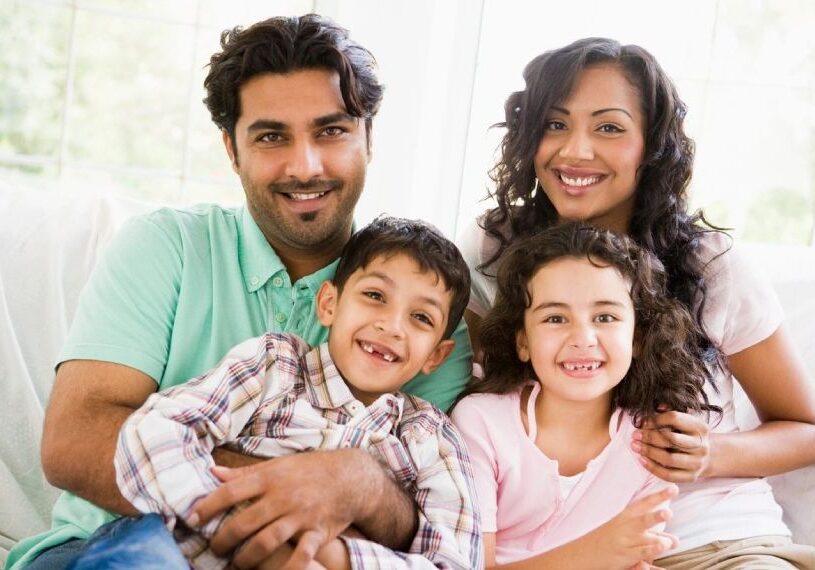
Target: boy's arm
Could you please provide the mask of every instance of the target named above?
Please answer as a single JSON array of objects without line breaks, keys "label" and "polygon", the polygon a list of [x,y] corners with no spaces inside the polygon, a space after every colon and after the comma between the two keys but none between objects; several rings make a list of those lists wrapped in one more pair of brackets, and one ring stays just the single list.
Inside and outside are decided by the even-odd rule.
[{"label": "boy's arm", "polygon": [[[123,424],[115,457],[117,481],[124,496],[141,512],[160,512],[168,521],[179,515],[187,524],[195,503],[219,486],[219,481],[210,471],[215,464],[211,453],[215,447],[235,440],[250,420],[265,394],[278,389],[279,374],[268,374],[276,355],[278,343],[268,335],[259,338],[247,340],[231,350],[218,366],[206,374],[168,391],[156,393]],[[206,536],[211,536],[221,520],[217,520],[199,530]]]},{"label": "boy's arm", "polygon": [[354,562],[355,567],[420,568],[433,568],[437,567],[466,569],[483,567],[483,552],[474,492],[474,484],[468,457],[463,441],[449,419],[442,417],[435,433],[415,439],[410,435],[404,437],[408,451],[417,469],[415,496],[418,508],[419,527],[408,552],[395,552],[371,541],[342,537]]}]

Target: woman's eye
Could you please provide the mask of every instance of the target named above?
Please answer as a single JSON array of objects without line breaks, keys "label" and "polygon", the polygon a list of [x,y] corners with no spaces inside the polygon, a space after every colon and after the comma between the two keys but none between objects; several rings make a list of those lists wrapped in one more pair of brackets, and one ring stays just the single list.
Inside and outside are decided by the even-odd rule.
[{"label": "woman's eye", "polygon": [[559,315],[551,315],[544,318],[543,322],[547,323],[556,324],[561,324],[565,322],[565,318]]},{"label": "woman's eye", "polygon": [[562,121],[556,120],[550,120],[545,122],[544,129],[548,131],[561,130],[565,130],[566,126]]},{"label": "woman's eye", "polygon": [[611,124],[603,124],[597,129],[601,132],[611,134],[616,134],[625,132],[626,131],[617,125]]}]

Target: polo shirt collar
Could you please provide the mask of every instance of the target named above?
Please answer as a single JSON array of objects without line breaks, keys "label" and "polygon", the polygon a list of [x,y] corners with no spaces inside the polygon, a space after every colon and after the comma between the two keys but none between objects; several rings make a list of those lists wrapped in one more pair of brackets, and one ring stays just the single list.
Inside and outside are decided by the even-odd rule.
[{"label": "polo shirt collar", "polygon": [[286,273],[286,268],[274,250],[269,244],[264,235],[254,220],[247,206],[245,205],[239,209],[240,221],[239,226],[239,260],[245,285],[248,292],[253,293],[264,286],[267,281],[274,275],[281,272]]},{"label": "polo shirt collar", "polygon": [[[278,274],[288,282],[289,277],[285,266],[274,250],[270,245],[249,211],[248,207],[244,205],[239,210],[239,260],[245,285],[248,292],[253,293],[264,286],[268,280]],[[340,259],[337,259],[326,266],[308,275],[301,278],[298,282],[305,284],[315,296],[324,281],[333,278]]]}]

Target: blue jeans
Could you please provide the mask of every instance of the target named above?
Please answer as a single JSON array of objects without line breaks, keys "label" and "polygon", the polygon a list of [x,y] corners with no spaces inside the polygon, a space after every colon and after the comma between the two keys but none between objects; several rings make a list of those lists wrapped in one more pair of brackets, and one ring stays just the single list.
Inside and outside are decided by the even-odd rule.
[{"label": "blue jeans", "polygon": [[113,569],[174,570],[189,570],[189,565],[159,515],[149,514],[133,517],[123,517],[102,526],[86,540],[75,539],[45,551],[28,565],[27,570],[90,570]]}]

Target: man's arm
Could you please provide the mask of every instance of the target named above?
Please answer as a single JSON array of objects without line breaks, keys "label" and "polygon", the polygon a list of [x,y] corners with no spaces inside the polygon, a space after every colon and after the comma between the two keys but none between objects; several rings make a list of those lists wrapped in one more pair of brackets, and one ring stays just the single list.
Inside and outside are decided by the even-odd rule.
[{"label": "man's arm", "polygon": [[407,550],[416,532],[418,516],[414,502],[367,451],[357,449],[300,453],[265,461],[254,466],[238,469],[217,469],[213,471],[225,483],[196,506],[200,526],[218,514],[244,501],[250,501],[249,505],[229,518],[212,538],[210,545],[215,554],[224,555],[243,543],[232,564],[239,568],[251,568],[270,556],[274,550],[292,538],[298,544],[293,555],[298,567],[304,567],[322,545],[327,544],[352,524],[372,540],[397,550]]},{"label": "man's arm", "polygon": [[52,485],[69,491],[109,511],[126,515],[137,514],[132,505],[122,497],[117,486],[113,461],[119,430],[127,417],[147,399],[157,388],[155,381],[147,375],[133,368],[108,362],[88,360],[74,360],[63,363],[58,369],[46,413],[42,440],[41,457],[45,475]]}]

